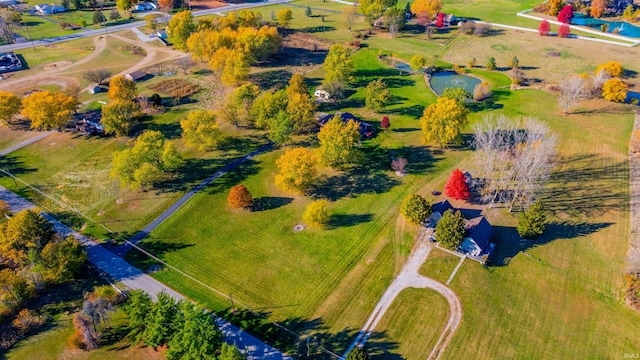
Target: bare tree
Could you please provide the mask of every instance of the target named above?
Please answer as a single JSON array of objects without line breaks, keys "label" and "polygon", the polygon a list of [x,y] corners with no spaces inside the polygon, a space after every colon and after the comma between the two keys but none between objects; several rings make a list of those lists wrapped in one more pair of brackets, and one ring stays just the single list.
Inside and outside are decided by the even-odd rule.
[{"label": "bare tree", "polygon": [[484,200],[488,202],[490,207],[496,202],[503,203],[509,206],[510,211],[516,206],[525,207],[533,203],[548,180],[554,162],[557,137],[546,124],[533,118],[511,119],[503,115],[486,117],[483,121],[474,127],[475,166],[474,175],[478,180],[476,186]]},{"label": "bare tree", "polygon": [[98,348],[98,344],[97,340],[91,330],[90,326],[90,322],[88,318],[81,313],[76,313],[73,318],[73,323],[75,328],[82,336],[82,341],[85,346],[86,350],[92,350]]},{"label": "bare tree", "polygon": [[408,163],[408,160],[404,158],[397,158],[392,161],[391,166],[398,176],[402,176],[406,173],[405,168]]},{"label": "bare tree", "polygon": [[0,37],[8,43],[14,43],[15,41],[15,23],[14,23],[10,21],[5,17],[4,16],[0,16]]},{"label": "bare tree", "polygon": [[83,78],[89,81],[94,82],[100,85],[106,80],[107,80],[111,77],[112,73],[108,70],[103,68],[99,69],[90,69],[83,73]]},{"label": "bare tree", "polygon": [[563,116],[568,115],[570,109],[572,108],[587,96],[587,79],[576,75],[573,75],[560,83],[559,86],[558,103],[563,112]]},{"label": "bare tree", "polygon": [[599,72],[595,73],[591,80],[592,81],[591,86],[591,95],[594,96],[599,96],[602,92],[602,88],[604,83],[611,78],[610,74],[607,71],[601,70]]},{"label": "bare tree", "polygon": [[356,20],[357,16],[357,6],[355,3],[354,6],[351,6],[347,8],[343,11],[343,16],[344,22],[350,32],[352,28],[352,27]]}]

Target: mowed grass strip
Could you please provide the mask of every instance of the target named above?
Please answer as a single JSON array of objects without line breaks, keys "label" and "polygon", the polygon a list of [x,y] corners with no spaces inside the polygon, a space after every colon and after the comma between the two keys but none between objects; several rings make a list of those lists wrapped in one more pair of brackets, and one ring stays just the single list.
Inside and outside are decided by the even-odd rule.
[{"label": "mowed grass strip", "polygon": [[460,261],[460,258],[456,256],[437,248],[433,248],[430,252],[427,259],[419,271],[421,275],[431,278],[444,284],[449,278],[451,274]]}]

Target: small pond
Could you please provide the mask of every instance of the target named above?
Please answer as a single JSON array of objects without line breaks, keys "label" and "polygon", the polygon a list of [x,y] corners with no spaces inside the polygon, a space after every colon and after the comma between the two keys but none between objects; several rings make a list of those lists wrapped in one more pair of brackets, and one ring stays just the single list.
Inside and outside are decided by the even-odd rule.
[{"label": "small pond", "polygon": [[572,24],[577,25],[589,27],[600,31],[602,25],[606,23],[609,27],[607,32],[612,33],[617,27],[619,30],[618,34],[624,36],[634,38],[640,38],[640,27],[631,24],[626,22],[609,21],[593,18],[588,17],[582,14],[576,13],[572,21]]},{"label": "small pond", "polygon": [[438,72],[432,74],[430,82],[431,86],[438,96],[442,94],[446,88],[462,88],[471,94],[473,94],[475,86],[482,82],[480,79],[465,75],[458,74],[454,72]]}]

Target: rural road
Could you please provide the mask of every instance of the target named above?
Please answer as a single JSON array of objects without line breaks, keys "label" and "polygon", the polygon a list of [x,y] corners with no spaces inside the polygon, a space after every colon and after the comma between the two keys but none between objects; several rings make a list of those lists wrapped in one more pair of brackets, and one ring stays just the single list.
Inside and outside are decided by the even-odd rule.
[{"label": "rural road", "polygon": [[[42,214],[54,224],[54,229],[64,237],[73,236],[85,246],[89,261],[100,270],[106,273],[116,281],[120,282],[131,289],[139,289],[149,293],[154,300],[158,294],[163,291],[169,294],[177,301],[185,297],[129,264],[119,257],[93,241],[74,231],[47,214]],[[246,354],[249,360],[267,359],[272,360],[293,360],[274,348],[266,344],[230,323],[219,317],[216,317],[216,324],[223,333],[226,342],[235,345]],[[36,209],[35,205],[0,186],[0,200],[8,203],[12,212],[17,212],[27,209]]]},{"label": "rural road", "polygon": [[400,292],[405,289],[410,288],[429,288],[434,290],[444,296],[449,305],[449,318],[441,334],[428,359],[438,359],[447,346],[461,322],[462,318],[462,309],[460,301],[455,293],[448,287],[441,283],[426,277],[419,274],[419,270],[431,251],[432,247],[428,240],[428,236],[418,238],[417,246],[412,253],[400,273],[385,292],[362,329],[361,329],[353,343],[346,351],[344,357],[349,351],[355,347],[364,345],[370,335]]},{"label": "rural road", "polygon": [[[146,25],[146,21],[138,21],[130,23],[106,27],[101,29],[89,30],[63,36],[55,37],[18,44],[12,44],[0,46],[0,52],[14,51],[35,46],[40,46],[89,37],[103,35]],[[266,0],[268,1],[253,3],[245,3],[227,6],[228,7],[194,11],[193,17],[211,15],[223,12],[227,12],[268,5],[287,3],[292,0]]]},{"label": "rural road", "polygon": [[230,163],[223,168],[204,180],[184,195],[173,204],[157,218],[123,244],[119,246],[112,248],[112,251],[119,256],[123,257],[126,253],[134,245],[143,239],[154,230],[163,222],[172,215],[196,194],[210,184],[210,183],[219,178],[228,172],[235,169],[243,163],[266,151],[271,148],[271,144],[267,144],[257,150],[242,157]]}]

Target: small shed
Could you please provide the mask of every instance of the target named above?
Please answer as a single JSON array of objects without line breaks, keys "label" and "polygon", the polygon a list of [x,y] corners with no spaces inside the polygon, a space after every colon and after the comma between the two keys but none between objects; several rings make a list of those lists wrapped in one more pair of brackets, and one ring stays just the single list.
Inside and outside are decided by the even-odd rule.
[{"label": "small shed", "polygon": [[157,37],[161,39],[167,39],[167,34],[166,30],[162,29],[163,30],[158,30],[156,33]]},{"label": "small shed", "polygon": [[145,79],[147,75],[145,72],[141,71],[134,71],[136,72],[129,73],[124,76],[126,79],[134,82],[141,81]]},{"label": "small shed", "polygon": [[107,88],[96,84],[95,84],[88,87],[88,92],[92,94],[102,93],[103,92],[107,92],[108,90]]}]

